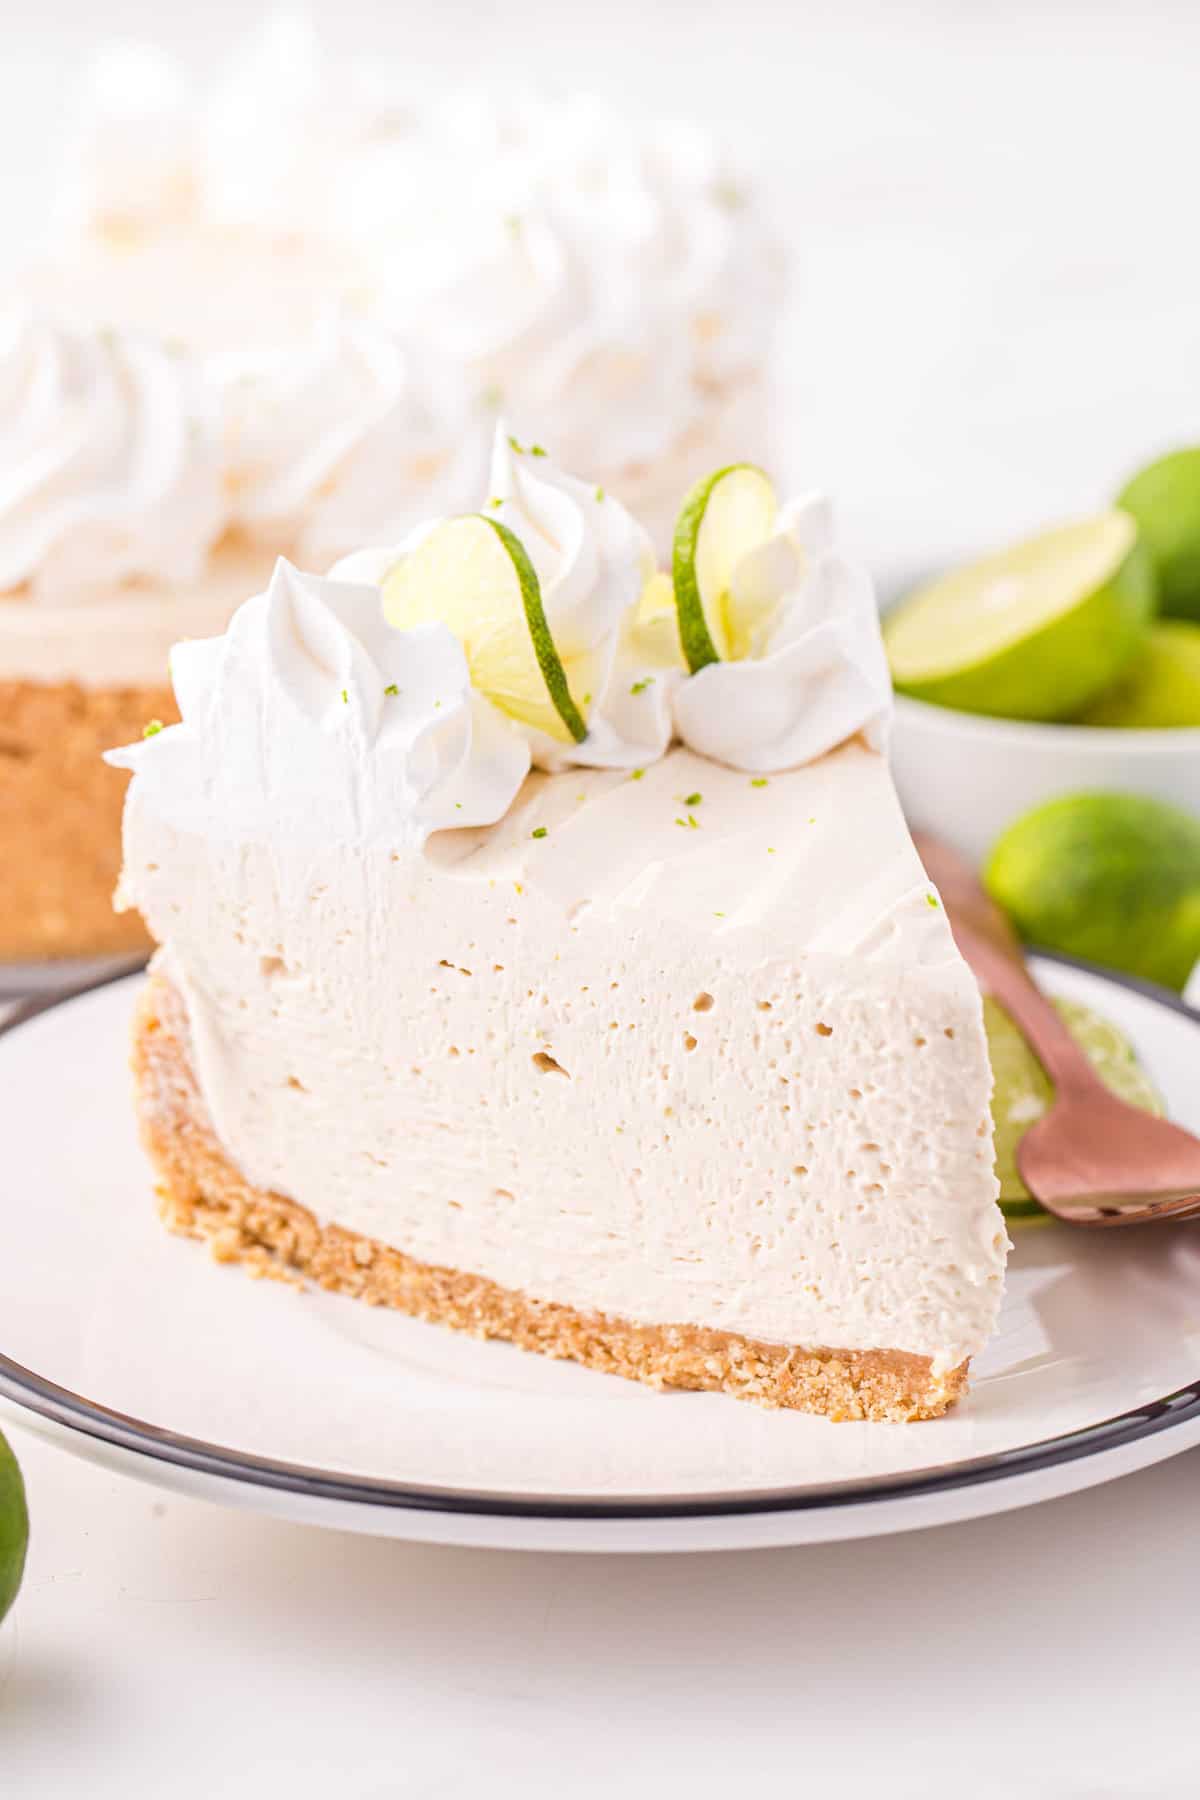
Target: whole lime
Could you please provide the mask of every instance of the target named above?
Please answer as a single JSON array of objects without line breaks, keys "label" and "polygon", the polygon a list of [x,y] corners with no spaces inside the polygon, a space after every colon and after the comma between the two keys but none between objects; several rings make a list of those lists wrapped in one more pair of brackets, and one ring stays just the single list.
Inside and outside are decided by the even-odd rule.
[{"label": "whole lime", "polygon": [[1008,827],[994,846],[983,873],[992,897],[1006,910],[1024,939],[1180,990],[1200,957],[1200,818],[1163,803],[1138,795],[1107,792],[1068,794],[1037,807]]},{"label": "whole lime", "polygon": [[1143,644],[1112,687],[1081,715],[1082,724],[1127,729],[1160,729],[1200,727],[1200,624],[1182,620],[1156,621]]},{"label": "whole lime", "polygon": [[1119,495],[1116,505],[1134,518],[1158,574],[1161,610],[1167,614],[1200,620],[1200,447],[1189,447],[1164,455],[1135,474]]},{"label": "whole lime", "polygon": [[0,1620],[2,1620],[17,1596],[24,1568],[28,1539],[28,1518],[23,1481],[16,1459],[4,1436],[0,1433]]}]

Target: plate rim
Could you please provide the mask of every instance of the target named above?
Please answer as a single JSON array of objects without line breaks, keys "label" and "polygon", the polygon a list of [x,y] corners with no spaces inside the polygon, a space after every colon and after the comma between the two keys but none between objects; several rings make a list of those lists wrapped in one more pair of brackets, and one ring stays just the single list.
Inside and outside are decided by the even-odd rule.
[{"label": "plate rim", "polygon": [[[208,1478],[311,1500],[370,1507],[386,1512],[417,1512],[501,1519],[597,1521],[652,1521],[818,1512],[937,1496],[1040,1472],[1111,1452],[1200,1419],[1200,1379],[1112,1417],[1050,1437],[953,1464],[803,1487],[643,1496],[579,1494],[522,1495],[508,1491],[401,1482],[268,1458],[187,1436],[122,1413],[49,1380],[0,1352],[0,1398],[61,1428],[141,1458]],[[38,1017],[139,974],[145,959],[137,957],[64,991],[30,996],[0,1022],[1,1039]],[[1200,1011],[1170,989],[1060,953],[1031,947],[1031,954],[1137,993],[1200,1026]]]}]

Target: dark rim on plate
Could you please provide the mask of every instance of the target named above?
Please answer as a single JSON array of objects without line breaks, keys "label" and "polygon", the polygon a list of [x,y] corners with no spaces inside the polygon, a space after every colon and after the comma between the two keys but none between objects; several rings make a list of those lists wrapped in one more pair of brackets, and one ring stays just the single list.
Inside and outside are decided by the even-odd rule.
[{"label": "dark rim on plate", "polygon": [[[1046,1469],[1123,1448],[1165,1430],[1200,1419],[1200,1379],[1174,1392],[1091,1426],[954,1465],[802,1488],[641,1498],[566,1495],[534,1498],[486,1490],[401,1484],[253,1456],[184,1436],[114,1411],[58,1385],[0,1354],[0,1396],[48,1421],[124,1451],[206,1476],[324,1501],[453,1514],[532,1519],[597,1520],[680,1519],[817,1510],[936,1495]],[[70,991],[26,1000],[0,1026],[0,1037],[58,1006],[132,976],[142,964],[140,958]],[[1130,989],[1200,1025],[1200,1013],[1171,991],[1058,953],[1038,951],[1038,955]]]}]

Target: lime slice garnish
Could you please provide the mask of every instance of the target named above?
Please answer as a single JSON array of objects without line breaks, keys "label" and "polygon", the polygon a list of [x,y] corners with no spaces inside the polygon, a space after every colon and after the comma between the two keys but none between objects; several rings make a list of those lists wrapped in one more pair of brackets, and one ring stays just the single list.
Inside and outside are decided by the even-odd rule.
[{"label": "lime slice garnish", "polygon": [[679,637],[687,664],[692,674],[710,663],[744,654],[752,622],[740,620],[731,589],[734,572],[742,558],[769,535],[778,509],[773,486],[763,472],[751,464],[735,464],[702,479],[688,494],[677,521],[674,540],[673,573]]},{"label": "lime slice garnish", "polygon": [[[1026,1130],[1047,1111],[1054,1093],[1051,1082],[1010,1017],[990,995],[984,998],[984,1016],[994,1080],[992,1108],[995,1137],[996,1173],[1000,1183],[1000,1204],[1010,1218],[1042,1213],[1020,1176],[1016,1153]],[[1128,1039],[1108,1020],[1079,1002],[1056,998],[1054,1004],[1103,1081],[1121,1100],[1160,1116],[1165,1108],[1157,1091],[1142,1068]]]},{"label": "lime slice garnish", "polygon": [[571,693],[567,673],[547,624],[537,573],[518,536],[499,522],[479,514],[445,521],[432,529],[384,578],[382,588],[385,618],[399,630],[434,621],[446,624],[462,642],[474,686],[506,714],[562,742],[581,742],[587,735],[587,724]]},{"label": "lime slice garnish", "polygon": [[23,1574],[29,1533],[28,1518],[23,1482],[17,1462],[4,1436],[0,1433],[0,1620],[2,1620],[17,1596]]},{"label": "lime slice garnish", "polygon": [[1128,513],[1115,512],[1051,531],[940,578],[908,598],[885,620],[884,635],[896,688],[917,698],[966,711],[1018,718],[1062,720],[1074,716],[1115,679],[1143,640],[1156,604],[1156,584],[1151,563]]},{"label": "lime slice garnish", "polygon": [[1200,621],[1200,447],[1190,447],[1165,455],[1138,472],[1123,489],[1116,504],[1134,517],[1158,575],[1163,613]]}]

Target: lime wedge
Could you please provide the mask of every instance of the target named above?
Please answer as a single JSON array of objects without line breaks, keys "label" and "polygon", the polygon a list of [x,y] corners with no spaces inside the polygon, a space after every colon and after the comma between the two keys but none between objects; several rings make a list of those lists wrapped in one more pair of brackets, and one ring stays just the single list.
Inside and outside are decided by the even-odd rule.
[{"label": "lime wedge", "polygon": [[1172,452],[1150,464],[1132,478],[1116,502],[1135,519],[1158,576],[1163,613],[1200,621],[1200,446]]},{"label": "lime wedge", "polygon": [[1137,793],[1106,792],[1063,795],[1037,807],[1008,826],[994,846],[984,869],[985,886],[1026,940],[1181,990],[1200,957],[1200,817]]},{"label": "lime wedge", "polygon": [[1118,678],[1082,715],[1081,722],[1094,726],[1130,729],[1162,729],[1200,727],[1200,624],[1178,619],[1154,623],[1140,649]]},{"label": "lime wedge", "polygon": [[1026,719],[1062,720],[1074,716],[1115,679],[1142,642],[1155,607],[1156,587],[1151,563],[1128,513],[1115,512],[1056,529],[942,577],[908,598],[885,621],[884,636],[896,689],[917,698],[963,711]]},{"label": "lime wedge", "polygon": [[777,499],[770,481],[761,470],[750,464],[735,464],[719,470],[696,483],[684,502],[675,529],[673,561],[674,588],[680,643],[692,674],[712,662],[745,654],[750,622],[740,620],[730,592],[734,571],[744,555],[769,536],[777,511]]},{"label": "lime wedge", "polygon": [[0,1620],[2,1620],[17,1596],[23,1574],[28,1540],[28,1518],[23,1482],[18,1464],[4,1436],[0,1433]]},{"label": "lime wedge", "polygon": [[[1020,1176],[1016,1154],[1024,1133],[1048,1109],[1053,1093],[1052,1084],[1011,1018],[992,997],[984,997],[984,1017],[994,1081],[992,1109],[995,1138],[996,1171],[1000,1184],[1000,1204],[1009,1218],[1042,1214]],[[1056,999],[1054,1004],[1103,1081],[1121,1100],[1160,1116],[1164,1110],[1162,1100],[1123,1034],[1108,1020],[1078,1002]]]},{"label": "lime wedge", "polygon": [[434,621],[446,624],[462,642],[474,686],[507,715],[562,742],[583,741],[588,727],[571,694],[567,673],[547,623],[537,574],[519,538],[497,520],[475,515],[451,519],[435,527],[383,578],[382,589],[385,618],[399,630]]}]

